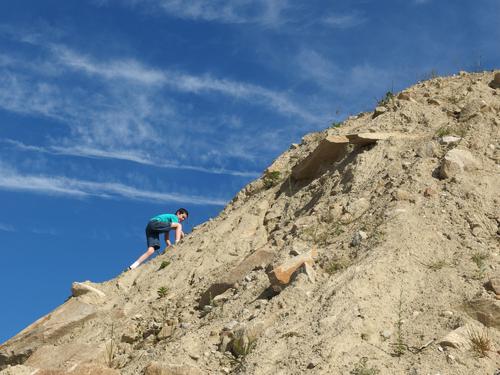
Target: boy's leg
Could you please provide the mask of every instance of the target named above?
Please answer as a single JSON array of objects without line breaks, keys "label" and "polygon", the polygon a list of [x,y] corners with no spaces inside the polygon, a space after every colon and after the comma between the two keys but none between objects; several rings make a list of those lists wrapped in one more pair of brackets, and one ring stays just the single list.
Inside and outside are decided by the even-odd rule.
[{"label": "boy's leg", "polygon": [[142,255],[128,268],[132,269],[134,269],[136,268],[143,262],[148,258],[155,252],[155,248],[153,247],[148,247],[147,251]]}]

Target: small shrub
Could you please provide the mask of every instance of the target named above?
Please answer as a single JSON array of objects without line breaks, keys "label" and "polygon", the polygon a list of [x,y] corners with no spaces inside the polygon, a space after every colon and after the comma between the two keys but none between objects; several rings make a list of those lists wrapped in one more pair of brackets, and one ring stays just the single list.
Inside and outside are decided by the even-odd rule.
[{"label": "small shrub", "polygon": [[325,271],[330,275],[332,275],[350,266],[350,261],[346,259],[342,258],[335,258],[326,266]]},{"label": "small shrub", "polygon": [[161,270],[165,268],[171,264],[171,262],[167,260],[168,261],[162,261],[160,265],[159,270]]},{"label": "small shrub", "polygon": [[356,363],[354,369],[350,371],[350,375],[374,375],[379,374],[380,370],[378,368],[374,367],[368,367],[367,363],[368,361],[367,357],[362,357],[357,364]]},{"label": "small shrub", "polygon": [[485,266],[485,262],[489,257],[489,255],[487,253],[483,252],[476,252],[471,256],[471,260],[476,264],[479,269],[483,269]]},{"label": "small shrub", "polygon": [[268,189],[278,184],[281,178],[281,174],[279,171],[275,171],[269,172],[270,171],[266,172],[263,178],[263,182],[266,189]]},{"label": "small shrub", "polygon": [[164,286],[160,287],[157,291],[157,293],[159,298],[163,298],[167,296],[168,292],[168,288]]},{"label": "small shrub", "polygon": [[436,132],[436,136],[439,137],[443,137],[452,134],[452,129],[450,127],[444,126],[446,127],[440,127]]},{"label": "small shrub", "polygon": [[481,358],[488,357],[489,352],[492,350],[492,342],[490,338],[487,330],[480,332],[473,329],[470,329],[467,333],[468,338],[472,351]]},{"label": "small shrub", "polygon": [[384,106],[388,104],[394,100],[394,93],[393,95],[392,91],[389,91],[387,92],[386,92],[385,96],[377,102],[377,106]]},{"label": "small shrub", "polygon": [[337,122],[333,121],[330,126],[332,128],[340,127],[343,123],[341,122]]},{"label": "small shrub", "polygon": [[434,271],[440,270],[441,269],[447,265],[446,261],[442,259],[441,260],[437,260],[433,262],[426,264],[425,265],[430,269]]}]

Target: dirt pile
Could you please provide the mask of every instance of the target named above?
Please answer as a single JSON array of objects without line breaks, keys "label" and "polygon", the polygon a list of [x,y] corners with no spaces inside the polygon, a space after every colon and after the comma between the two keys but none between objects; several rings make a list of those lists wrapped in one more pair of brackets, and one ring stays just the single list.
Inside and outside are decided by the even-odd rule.
[{"label": "dirt pile", "polygon": [[500,90],[493,72],[433,78],[380,101],[375,111],[354,116],[338,126],[305,137],[300,145],[294,145],[277,159],[260,178],[241,191],[217,218],[199,226],[173,251],[103,284],[75,283],[71,299],[0,346],[0,374],[50,374],[300,374],[496,374],[500,366],[500,253],[500,178]]}]

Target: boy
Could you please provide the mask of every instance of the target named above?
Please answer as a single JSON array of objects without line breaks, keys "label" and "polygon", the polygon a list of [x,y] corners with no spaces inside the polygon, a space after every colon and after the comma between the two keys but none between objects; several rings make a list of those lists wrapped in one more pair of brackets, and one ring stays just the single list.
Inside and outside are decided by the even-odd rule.
[{"label": "boy", "polygon": [[135,269],[143,262],[153,254],[155,250],[160,249],[160,241],[159,237],[160,233],[165,233],[165,241],[168,247],[172,246],[169,237],[170,230],[175,230],[175,244],[184,237],[184,233],[182,230],[182,223],[188,216],[188,211],[183,208],[179,208],[174,215],[172,214],[163,214],[153,217],[148,223],[146,229],[146,235],[148,248],[146,252],[137,259],[133,264],[128,267],[128,270]]}]

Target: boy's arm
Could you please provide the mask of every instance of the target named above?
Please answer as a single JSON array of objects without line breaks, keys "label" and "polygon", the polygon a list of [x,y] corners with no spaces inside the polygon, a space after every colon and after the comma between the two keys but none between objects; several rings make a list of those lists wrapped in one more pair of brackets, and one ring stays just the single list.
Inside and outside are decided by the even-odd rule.
[{"label": "boy's arm", "polygon": [[170,247],[172,245],[170,240],[169,237],[169,233],[171,232],[165,232],[165,236],[164,234],[165,240],[167,247]]},{"label": "boy's arm", "polygon": [[175,229],[175,243],[178,243],[184,235],[183,231],[182,230],[182,224],[178,223],[171,223],[171,227]]}]

